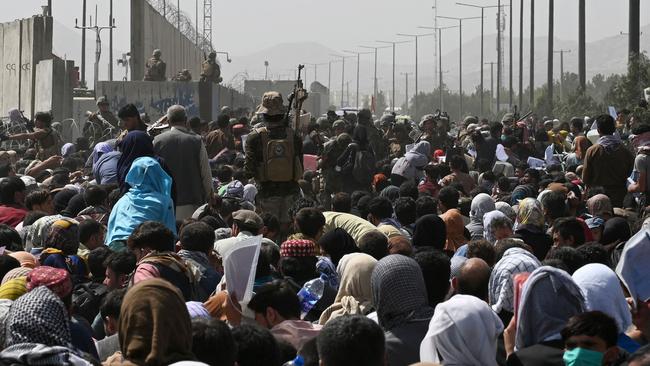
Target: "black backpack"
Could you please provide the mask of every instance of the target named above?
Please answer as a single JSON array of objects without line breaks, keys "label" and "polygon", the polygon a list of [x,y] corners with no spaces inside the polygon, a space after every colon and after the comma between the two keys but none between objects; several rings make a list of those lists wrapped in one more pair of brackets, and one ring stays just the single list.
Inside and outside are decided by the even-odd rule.
[{"label": "black backpack", "polygon": [[90,281],[92,282],[87,282],[76,285],[72,294],[72,299],[73,313],[82,317],[92,324],[96,316],[99,312],[99,308],[104,297],[108,292],[108,288],[104,284]]},{"label": "black backpack", "polygon": [[376,162],[374,155],[371,150],[359,150],[355,153],[352,174],[354,179],[360,184],[365,185],[369,185],[372,181],[374,175]]}]

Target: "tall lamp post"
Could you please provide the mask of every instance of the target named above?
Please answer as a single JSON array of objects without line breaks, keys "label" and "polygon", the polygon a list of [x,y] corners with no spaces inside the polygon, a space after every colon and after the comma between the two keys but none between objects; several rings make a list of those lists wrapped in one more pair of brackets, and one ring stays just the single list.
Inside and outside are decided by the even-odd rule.
[{"label": "tall lamp post", "polygon": [[460,23],[458,24],[459,28],[459,119],[462,119],[463,111],[463,98],[462,77],[462,21],[465,20],[478,19],[482,17],[464,17],[460,18],[458,17],[438,16],[438,18],[456,20]]},{"label": "tall lamp post", "polygon": [[484,60],[484,10],[490,8],[498,8],[500,5],[482,6],[472,4],[464,3],[457,2],[456,4],[462,6],[472,7],[481,9],[481,38],[480,67],[480,75],[481,80],[480,87],[481,92],[480,99],[480,115],[482,116],[484,112],[484,72],[483,68]]},{"label": "tall lamp post", "polygon": [[345,75],[345,60],[346,58],[350,58],[352,56],[344,56],[335,54],[331,54],[331,56],[335,57],[340,58],[340,59],[342,63],[342,68],[341,73],[342,71],[341,82],[341,92],[340,103],[342,109],[344,106],[344,97]]},{"label": "tall lamp post", "polygon": [[374,54],[374,68],[373,97],[374,103],[377,103],[378,89],[377,67],[377,49],[388,48],[392,46],[367,46],[361,45],[358,47],[368,49],[372,49]]},{"label": "tall lamp post", "polygon": [[357,56],[357,61],[356,82],[356,100],[355,98],[356,104],[357,109],[358,111],[360,105],[359,96],[360,67],[360,55],[363,54],[369,54],[373,52],[362,52],[346,50],[343,50],[343,52],[354,54]]},{"label": "tall lamp post", "polygon": [[418,34],[411,34],[397,33],[398,36],[410,37],[414,37],[415,47],[415,80],[414,85],[415,89],[414,96],[415,94],[414,103],[414,109],[417,113],[418,109],[417,100],[419,90],[418,87],[418,38],[421,37],[434,35],[437,33],[433,32],[434,33]]},{"label": "tall lamp post", "polygon": [[564,53],[569,53],[572,51],[569,49],[567,50],[563,49],[559,49],[561,50],[553,51],[555,53],[559,53],[560,55],[560,100],[564,100]]},{"label": "tall lamp post", "polygon": [[380,43],[391,44],[392,46],[392,84],[391,107],[391,111],[394,112],[395,106],[395,58],[396,44],[407,43],[411,41],[383,41],[379,40],[376,42]]},{"label": "tall lamp post", "polygon": [[406,111],[404,111],[404,113],[408,113],[406,112],[409,111],[409,106],[408,89],[408,78],[410,73],[406,72],[404,72],[400,74],[405,76],[405,98],[406,102],[405,103],[406,107]]},{"label": "tall lamp post", "polygon": [[426,29],[437,30],[438,34],[438,55],[439,85],[439,97],[440,109],[443,109],[443,81],[442,74],[443,76],[442,65],[442,54],[441,50],[442,40],[442,30],[447,29],[454,28],[458,26],[436,27],[420,26],[417,28]]}]

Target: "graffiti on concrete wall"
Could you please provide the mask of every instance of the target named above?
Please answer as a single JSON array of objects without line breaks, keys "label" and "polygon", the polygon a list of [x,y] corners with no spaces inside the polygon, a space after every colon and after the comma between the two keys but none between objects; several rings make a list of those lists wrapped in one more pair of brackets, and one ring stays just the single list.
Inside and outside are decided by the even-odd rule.
[{"label": "graffiti on concrete wall", "polygon": [[195,96],[196,90],[190,86],[179,86],[176,90],[176,95],[173,97],[169,97],[151,101],[150,107],[158,111],[162,115],[166,113],[167,109],[173,105],[180,105],[185,106],[188,116],[195,116],[199,115],[199,109],[196,100],[198,96]]}]

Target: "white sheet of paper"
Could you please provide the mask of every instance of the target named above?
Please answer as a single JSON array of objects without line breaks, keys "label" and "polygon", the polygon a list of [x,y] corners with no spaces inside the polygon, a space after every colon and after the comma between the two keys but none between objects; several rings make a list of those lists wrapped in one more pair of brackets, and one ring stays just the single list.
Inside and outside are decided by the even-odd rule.
[{"label": "white sheet of paper", "polygon": [[226,288],[230,294],[235,293],[238,301],[246,303],[252,298],[253,287],[258,259],[262,240],[262,235],[248,238],[237,243],[232,249],[225,253],[223,263],[226,279]]},{"label": "white sheet of paper", "polygon": [[544,166],[544,160],[532,157],[529,157],[527,161],[528,166],[535,169],[542,169]]}]

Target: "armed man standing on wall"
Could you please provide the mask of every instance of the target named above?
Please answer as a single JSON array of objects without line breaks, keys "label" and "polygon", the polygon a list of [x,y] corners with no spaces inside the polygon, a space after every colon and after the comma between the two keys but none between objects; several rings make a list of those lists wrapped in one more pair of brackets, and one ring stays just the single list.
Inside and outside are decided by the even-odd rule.
[{"label": "armed man standing on wall", "polygon": [[250,177],[254,177],[258,186],[257,205],[262,211],[274,214],[279,220],[282,226],[282,230],[286,234],[291,221],[288,212],[295,200],[299,199],[300,189],[297,182],[302,176],[303,171],[302,162],[302,140],[288,124],[288,118],[281,94],[277,92],[268,92],[264,94],[261,107],[257,111],[258,116],[263,120],[265,127],[255,129],[248,135],[245,145],[245,170]]}]

